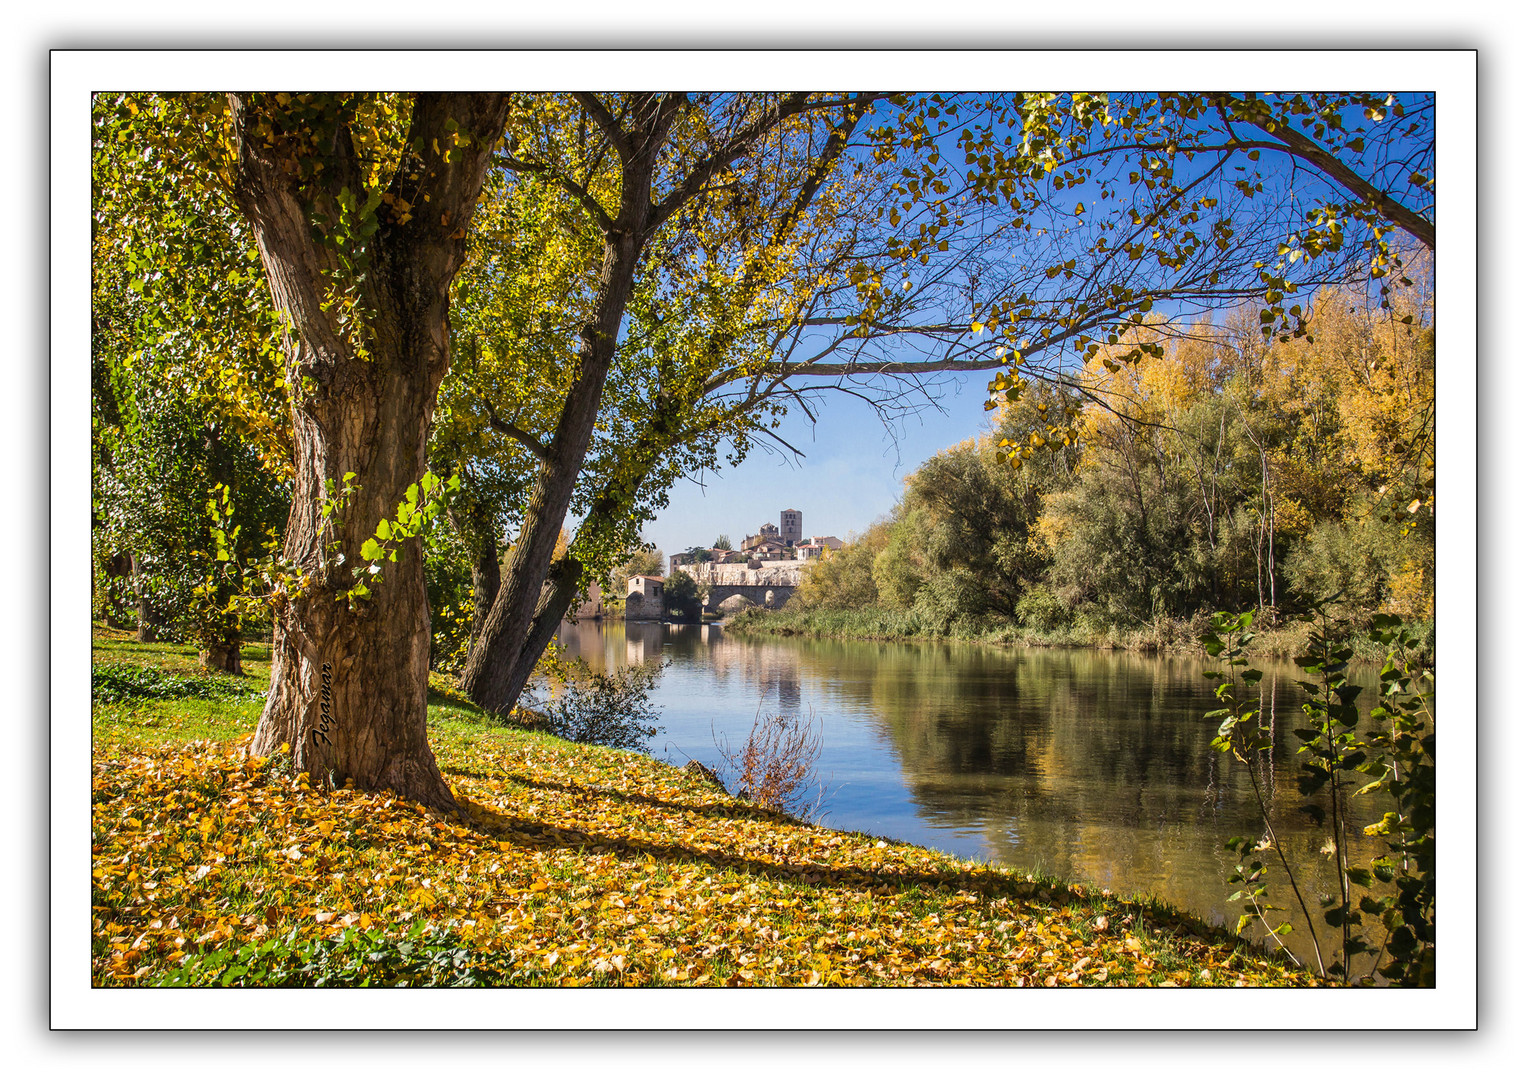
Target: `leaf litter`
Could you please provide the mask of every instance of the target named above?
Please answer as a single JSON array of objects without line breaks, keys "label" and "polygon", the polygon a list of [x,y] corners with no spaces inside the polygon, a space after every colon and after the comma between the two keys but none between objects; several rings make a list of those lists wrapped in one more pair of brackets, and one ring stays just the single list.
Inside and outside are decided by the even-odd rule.
[{"label": "leaf litter", "polygon": [[1173,910],[888,840],[816,826],[730,797],[699,776],[644,756],[483,725],[436,724],[431,742],[461,807],[446,815],[383,793],[318,790],[281,760],[250,757],[247,738],[171,745],[116,741],[93,769],[92,976],[95,985],[897,986],[1303,986],[1316,980]]}]

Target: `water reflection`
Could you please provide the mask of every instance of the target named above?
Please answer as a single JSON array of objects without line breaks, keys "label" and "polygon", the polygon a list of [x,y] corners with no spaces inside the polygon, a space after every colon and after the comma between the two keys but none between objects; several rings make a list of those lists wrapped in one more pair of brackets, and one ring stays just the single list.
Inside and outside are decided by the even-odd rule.
[{"label": "water reflection", "polygon": [[[1217,723],[1203,718],[1216,705],[1199,659],[1076,650],[1026,650],[957,645],[734,638],[720,627],[585,623],[563,625],[560,641],[597,669],[670,659],[655,695],[666,731],[653,750],[666,759],[716,761],[718,739],[739,746],[759,712],[809,713],[822,723],[827,823],[1109,887],[1158,895],[1217,922],[1240,916],[1224,902],[1234,858],[1223,846],[1231,835],[1262,836],[1263,828],[1246,770],[1209,747]],[[1273,783],[1275,824],[1309,899],[1332,886],[1322,833],[1301,814],[1293,767],[1298,694],[1292,665],[1267,664],[1262,696],[1276,729],[1275,753],[1257,765]],[[1365,860],[1380,849],[1356,836],[1353,856]],[[1379,816],[1381,809],[1359,805],[1353,818],[1360,825]],[[1286,885],[1273,888],[1275,902],[1293,904]]]}]

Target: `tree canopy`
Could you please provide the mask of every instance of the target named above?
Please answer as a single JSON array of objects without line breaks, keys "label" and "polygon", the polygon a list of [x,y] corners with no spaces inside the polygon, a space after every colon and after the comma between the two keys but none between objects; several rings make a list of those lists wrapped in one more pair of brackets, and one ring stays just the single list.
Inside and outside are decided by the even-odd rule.
[{"label": "tree canopy", "polygon": [[[1266,356],[1288,357],[1315,333],[1314,290],[1341,285],[1409,331],[1428,325],[1411,294],[1433,238],[1431,101],[1416,95],[705,93],[100,95],[95,99],[95,289],[98,458],[109,454],[125,372],[242,447],[291,501],[279,558],[268,562],[263,591],[277,624],[276,672],[259,746],[293,745],[312,770],[450,803],[423,741],[423,699],[430,638],[423,534],[446,521],[454,539],[430,557],[469,560],[473,611],[461,685],[480,705],[508,710],[575,596],[630,555],[676,479],[735,463],[760,441],[793,452],[776,431],[786,409],[812,415],[820,393],[852,393],[885,415],[926,404],[936,381],[953,373],[990,372],[993,407],[1005,410],[997,446],[1014,465],[1042,450],[1070,463],[1000,476],[975,445],[942,457],[903,505],[918,542],[865,568],[877,592],[905,601],[942,581],[949,611],[976,601],[1009,609],[1040,576],[1048,506],[1109,452],[1118,464],[1163,461],[1158,431],[1208,431],[1214,407],[1145,390],[1155,360],[1188,356],[1207,316],[1241,306]],[[1384,468],[1381,514],[1413,523],[1429,497],[1428,430],[1392,422],[1392,405],[1422,400],[1420,361],[1372,368],[1367,382],[1286,379],[1260,360],[1239,378],[1329,420],[1334,392],[1344,440]],[[1325,430],[1272,430],[1246,419],[1233,437],[1259,447],[1258,590],[1278,587],[1279,525],[1343,519],[1309,447],[1331,445]],[[1189,519],[1162,495],[1149,501],[1172,528]],[[1235,516],[1208,498],[1209,537]],[[1373,326],[1350,335],[1359,355],[1381,339]],[[360,754],[366,723],[384,751]],[[359,726],[335,743],[335,715]]]}]

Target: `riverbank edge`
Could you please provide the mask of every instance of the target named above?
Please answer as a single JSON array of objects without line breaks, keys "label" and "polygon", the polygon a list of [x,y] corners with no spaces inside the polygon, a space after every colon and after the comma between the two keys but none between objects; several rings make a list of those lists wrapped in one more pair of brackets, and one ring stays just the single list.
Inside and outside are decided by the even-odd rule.
[{"label": "riverbank edge", "polygon": [[[242,750],[260,713],[258,701],[145,700],[91,709],[95,748],[93,947],[96,985],[138,985],[185,975],[190,954],[202,986],[231,971],[239,942],[303,942],[310,950],[344,937],[335,926],[399,926],[398,911],[336,897],[325,883],[306,894],[276,880],[293,845],[312,848],[340,880],[351,853],[336,830],[390,817],[400,831],[384,869],[400,878],[387,895],[404,898],[430,926],[472,927],[471,954],[510,985],[1217,986],[1314,986],[1310,972],[1281,964],[1250,944],[1148,895],[1122,895],[857,832],[831,829],[769,812],[719,790],[702,775],[640,754],[572,743],[489,719],[459,696],[449,678],[431,675],[430,741],[464,808],[454,815],[436,815],[378,794],[313,792],[297,777],[273,782],[266,762],[252,764]],[[691,965],[674,964],[674,944],[714,936],[711,892],[721,895],[743,926],[765,926],[844,946],[791,971],[754,964],[764,949],[706,953]],[[150,866],[167,856],[133,847],[178,830],[178,840],[225,852],[232,846],[269,851],[274,868],[209,857],[210,880],[195,874],[147,903],[113,894],[112,866]],[[611,902],[687,876],[696,891],[667,906],[664,949],[647,958],[621,938],[602,954],[586,950],[590,899],[606,898],[600,913],[628,910]],[[167,815],[149,778],[191,770],[238,787],[232,800],[211,793],[199,833],[187,833],[175,814]],[[410,855],[423,849],[449,850],[453,842],[471,865],[516,864],[520,880],[474,880],[454,895],[436,856]],[[99,647],[94,659],[192,673],[195,651],[173,646]],[[221,884],[217,927],[226,938],[176,944],[174,922],[214,884]],[[481,764],[487,760],[538,765],[511,784],[486,776]],[[251,649],[241,683],[256,694],[269,655]],[[896,927],[895,941],[859,937],[865,927]],[[269,796],[298,809],[269,823]],[[532,924],[549,937],[515,938]],[[258,985],[249,966],[234,985]],[[235,805],[256,816],[235,820]]]},{"label": "riverbank edge", "polygon": [[[1169,620],[1126,633],[1069,629],[1039,631],[1011,624],[1001,624],[975,631],[953,629],[949,632],[904,631],[896,628],[904,613],[867,609],[770,610],[752,607],[731,617],[725,623],[726,632],[742,637],[802,637],[827,640],[984,645],[1017,648],[1085,649],[1205,657],[1201,637],[1209,628],[1208,614],[1189,620]],[[1311,627],[1293,620],[1275,626],[1252,625],[1257,637],[1246,654],[1265,658],[1291,660],[1306,651]],[[1382,663],[1384,652],[1355,629],[1343,642],[1353,648],[1353,660],[1360,663]],[[1432,638],[1430,623],[1425,625],[1424,641]]]}]

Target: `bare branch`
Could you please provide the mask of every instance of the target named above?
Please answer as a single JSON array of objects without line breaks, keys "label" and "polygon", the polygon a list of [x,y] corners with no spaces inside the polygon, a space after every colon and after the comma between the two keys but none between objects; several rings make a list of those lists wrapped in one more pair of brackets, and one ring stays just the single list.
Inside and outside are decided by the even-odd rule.
[{"label": "bare branch", "polygon": [[[791,117],[806,112],[832,107],[841,107],[842,103],[812,102],[806,93],[794,93],[785,96],[759,117],[732,136],[723,147],[699,162],[685,179],[678,184],[664,199],[653,207],[648,218],[648,230],[655,230],[683,205],[696,195],[714,175],[748,151],[759,139]],[[865,94],[851,99],[854,104],[869,105],[878,95]]]}]

